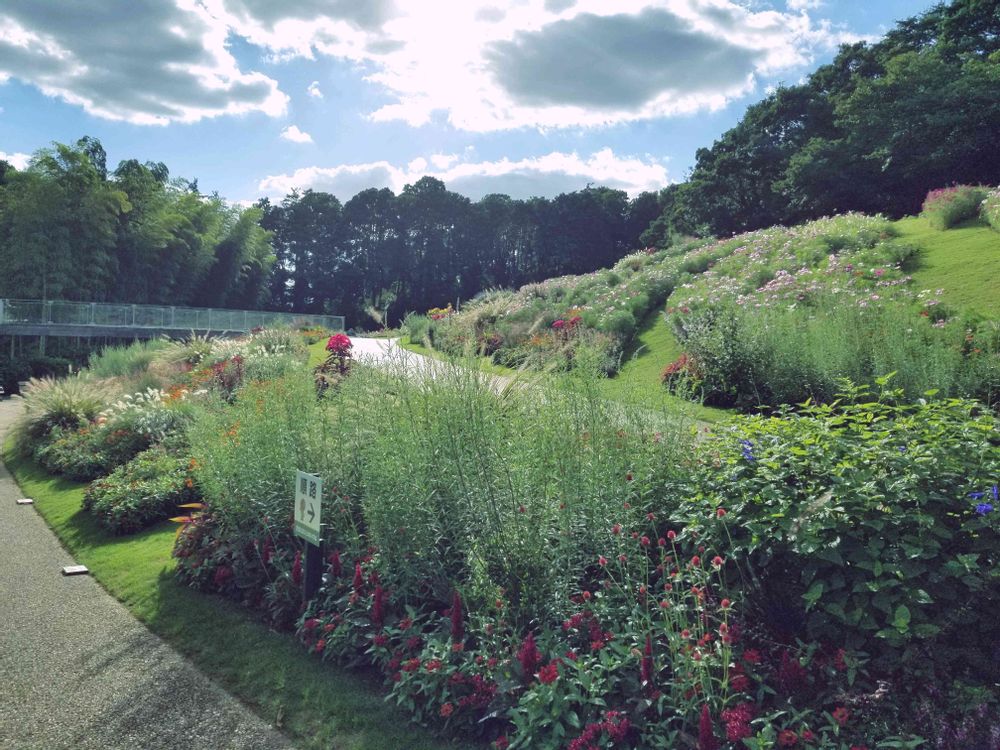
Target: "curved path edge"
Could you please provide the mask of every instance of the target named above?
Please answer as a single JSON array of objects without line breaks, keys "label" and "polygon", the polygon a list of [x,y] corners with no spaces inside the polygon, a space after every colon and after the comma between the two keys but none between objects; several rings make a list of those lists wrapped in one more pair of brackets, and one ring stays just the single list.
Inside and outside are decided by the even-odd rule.
[{"label": "curved path edge", "polygon": [[[60,569],[75,562],[33,507],[15,505],[21,490],[0,462],[0,715],[0,747],[16,750],[118,750],[232,749],[275,750],[294,747],[291,741],[261,719],[133,617],[126,608],[89,576],[63,577]],[[17,401],[0,401],[0,446],[19,409]]]}]

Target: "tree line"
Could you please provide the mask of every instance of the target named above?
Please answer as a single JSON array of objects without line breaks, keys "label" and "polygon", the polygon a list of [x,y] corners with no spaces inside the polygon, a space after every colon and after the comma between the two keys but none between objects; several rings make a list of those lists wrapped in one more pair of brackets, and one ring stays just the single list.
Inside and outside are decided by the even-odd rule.
[{"label": "tree line", "polygon": [[660,211],[655,193],[645,193],[632,200],[622,191],[597,186],[547,199],[518,200],[495,193],[475,202],[446,188],[442,181],[425,176],[396,195],[389,189],[366,189],[343,204],[333,194],[317,191],[293,192],[276,204],[264,199],[248,209],[227,204],[217,194],[201,195],[196,181],[172,179],[165,164],[127,159],[109,173],[105,151],[98,140],[86,136],[74,144],[57,144],[37,152],[23,171],[0,161],[0,297],[11,297],[204,306],[343,314],[353,327],[398,322],[405,313],[468,299],[486,288],[515,286],[557,275],[586,272],[611,264],[637,246],[639,236]]},{"label": "tree line", "polygon": [[916,213],[927,191],[955,183],[1000,184],[1000,0],[957,0],[899,23],[875,44],[860,43],[843,46],[832,63],[819,67],[802,85],[782,87],[748,109],[741,121],[709,147],[697,150],[696,164],[684,182],[667,187],[659,196],[662,212],[643,239],[650,245],[664,245],[679,235],[725,235],[781,224],[791,224],[848,211],[879,212],[895,217]]}]

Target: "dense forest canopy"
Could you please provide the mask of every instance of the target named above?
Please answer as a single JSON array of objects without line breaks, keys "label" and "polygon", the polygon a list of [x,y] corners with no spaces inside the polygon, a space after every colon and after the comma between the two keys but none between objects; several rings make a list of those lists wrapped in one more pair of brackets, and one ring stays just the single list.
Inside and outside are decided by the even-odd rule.
[{"label": "dense forest canopy", "polygon": [[817,69],[803,85],[781,88],[748,109],[741,122],[710,146],[697,151],[696,164],[685,183],[670,186],[660,194],[662,214],[644,238],[649,244],[666,244],[676,234],[725,235],[780,224],[790,224],[852,210],[900,216],[916,212],[928,190],[954,183],[1000,183],[1000,4],[999,0],[957,0],[949,5],[939,4],[920,16],[902,21],[875,44],[859,43],[842,47],[834,61]]},{"label": "dense forest canopy", "polygon": [[491,287],[515,287],[554,276],[591,272],[642,246],[666,246],[682,235],[722,235],[852,210],[896,216],[915,212],[927,190],[958,182],[1000,184],[1000,0],[956,0],[899,23],[879,43],[845,45],[832,63],[821,67],[802,85],[781,88],[749,108],[741,122],[708,148],[700,149],[687,181],[630,199],[623,191],[597,186],[551,198],[521,200],[494,193],[474,202],[427,176],[395,194],[387,189],[366,189],[344,203],[328,193],[308,190],[243,209],[199,193],[197,182],[171,178],[165,164],[125,160],[109,173],[101,143],[89,137],[38,151],[24,171],[0,161],[0,296],[257,308],[345,315],[353,327],[398,322],[405,313],[458,302]]}]

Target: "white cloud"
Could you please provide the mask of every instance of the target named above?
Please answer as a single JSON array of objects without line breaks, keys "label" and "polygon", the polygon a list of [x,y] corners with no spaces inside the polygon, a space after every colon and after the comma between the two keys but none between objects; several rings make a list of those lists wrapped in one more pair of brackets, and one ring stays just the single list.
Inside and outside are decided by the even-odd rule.
[{"label": "white cloud", "polygon": [[[63,0],[10,0],[0,5],[0,81],[14,77],[101,117],[143,124],[190,122],[219,115],[261,112],[274,117],[286,112],[288,98],[269,75],[242,69],[226,45],[234,37],[262,47],[271,60],[330,57],[352,63],[387,103],[367,115],[374,121],[399,120],[417,126],[442,117],[458,129],[482,132],[529,127],[546,129],[604,125],[718,109],[754,89],[762,78],[807,65],[816,51],[853,38],[809,14],[818,0],[786,0],[785,11],[750,8],[745,0],[401,0],[299,0],[293,4],[263,0],[131,0],[126,13],[112,0],[67,3]],[[317,80],[307,87],[308,96],[323,98]]]},{"label": "white cloud", "polygon": [[294,124],[283,129],[280,134],[280,138],[296,143],[313,143],[313,140],[310,134],[301,130]]},{"label": "white cloud", "polygon": [[61,0],[34,0],[0,4],[0,82],[12,77],[36,87],[46,94],[80,106],[94,116],[140,124],[166,124],[170,122],[191,122],[224,114],[240,114],[259,111],[272,116],[283,114],[287,101],[276,81],[258,72],[243,72],[226,47],[228,31],[195,0],[130,0],[126,9],[113,2],[66,3]]},{"label": "white cloud", "polygon": [[17,152],[11,153],[0,151],[0,161],[6,161],[14,166],[17,170],[22,170],[26,168],[31,157],[29,154]]},{"label": "white cloud", "polygon": [[257,189],[270,198],[279,199],[294,189],[311,189],[327,191],[346,201],[365,188],[389,188],[398,193],[406,186],[425,176],[435,177],[445,182],[449,189],[475,199],[491,193],[504,193],[516,198],[539,196],[551,197],[559,193],[582,189],[589,184],[602,185],[627,191],[631,196],[647,190],[659,190],[669,183],[668,173],[662,163],[650,157],[618,156],[608,147],[585,157],[575,153],[556,152],[515,161],[505,158],[493,161],[466,161],[454,155],[439,160],[418,158],[401,168],[384,161],[328,167],[306,167],[287,174],[269,176],[260,181]]},{"label": "white cloud", "polygon": [[823,4],[825,0],[786,0],[786,5],[789,11],[802,11],[820,8]]},{"label": "white cloud", "polygon": [[382,88],[391,100],[369,115],[375,121],[399,120],[418,127],[442,114],[457,129],[482,132],[524,127],[553,128],[603,125],[717,109],[755,88],[762,77],[810,64],[815,50],[829,48],[848,38],[823,21],[814,21],[806,10],[816,0],[791,0],[787,11],[753,10],[739,0],[507,0],[436,0],[433,4],[416,0],[379,0],[360,17],[362,3],[348,6],[346,0],[313,0],[294,8],[258,0],[204,0],[239,34],[270,49],[276,57],[330,55],[361,64],[369,72],[365,80]]}]

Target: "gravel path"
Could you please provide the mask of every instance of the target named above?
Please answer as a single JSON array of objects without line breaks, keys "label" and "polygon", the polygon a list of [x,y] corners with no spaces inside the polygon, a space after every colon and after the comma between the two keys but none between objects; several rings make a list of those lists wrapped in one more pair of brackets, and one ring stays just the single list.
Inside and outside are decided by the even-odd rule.
[{"label": "gravel path", "polygon": [[[213,682],[131,616],[127,610],[88,576],[62,577],[61,567],[74,562],[33,507],[14,504],[22,494],[6,469],[0,463],[0,748],[15,750],[183,750],[238,748],[265,750],[295,747],[292,743]],[[0,401],[0,444],[20,405],[14,400]]]}]

